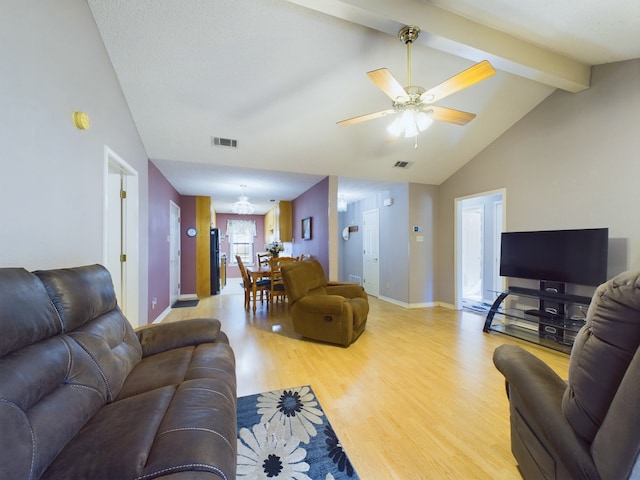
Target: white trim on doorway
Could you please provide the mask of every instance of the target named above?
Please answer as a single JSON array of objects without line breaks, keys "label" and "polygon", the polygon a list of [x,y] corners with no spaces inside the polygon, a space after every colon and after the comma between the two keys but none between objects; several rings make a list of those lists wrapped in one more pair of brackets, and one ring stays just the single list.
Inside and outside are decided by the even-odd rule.
[{"label": "white trim on doorway", "polygon": [[[139,182],[138,172],[109,147],[104,145],[103,191],[103,265],[108,268],[112,276],[118,279],[119,288],[117,294],[119,305],[125,315],[134,327],[140,326],[139,311]],[[115,198],[122,196],[109,186],[118,182],[126,193],[126,198]],[[114,227],[114,221],[120,225]]]},{"label": "white trim on doorway", "polygon": [[[497,211],[501,211],[502,219],[497,219],[496,223],[502,226],[493,230],[495,236],[500,231],[504,231],[506,227],[507,195],[505,188],[454,198],[454,205],[455,216],[454,223],[454,240],[455,244],[454,249],[454,295],[455,309],[461,310],[463,306],[463,297],[462,274],[461,270],[462,266],[462,212],[466,201],[499,195],[502,197],[501,202],[502,206],[501,210],[496,208],[488,209],[491,214]],[[488,279],[487,284],[492,285],[494,279]],[[499,250],[492,249],[491,252],[494,256]]]}]

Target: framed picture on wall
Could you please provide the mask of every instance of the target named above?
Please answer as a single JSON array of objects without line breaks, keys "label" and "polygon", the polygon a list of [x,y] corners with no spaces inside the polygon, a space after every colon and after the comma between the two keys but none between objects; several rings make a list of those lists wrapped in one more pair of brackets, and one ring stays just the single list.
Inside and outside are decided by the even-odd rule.
[{"label": "framed picture on wall", "polygon": [[305,240],[310,240],[312,237],[312,217],[309,217],[302,219],[301,223],[302,239]]}]

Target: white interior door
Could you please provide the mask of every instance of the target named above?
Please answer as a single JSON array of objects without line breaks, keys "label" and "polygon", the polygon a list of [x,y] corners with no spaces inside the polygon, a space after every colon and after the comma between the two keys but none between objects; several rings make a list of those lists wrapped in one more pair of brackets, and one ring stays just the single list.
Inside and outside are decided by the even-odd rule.
[{"label": "white interior door", "polygon": [[132,325],[136,327],[140,325],[139,304],[139,220],[138,208],[139,204],[139,185],[137,171],[133,168],[107,146],[105,146],[104,153],[103,249],[103,264],[109,271],[112,277],[119,306]]},{"label": "white interior door", "polygon": [[484,205],[463,207],[462,216],[462,275],[463,299],[467,299],[479,302],[483,299],[482,295],[483,289],[483,268],[484,246],[483,238],[484,232]]},{"label": "white interior door", "polygon": [[374,296],[379,296],[379,210],[375,209],[363,213],[363,285],[367,294]]},{"label": "white interior door", "polygon": [[170,200],[170,225],[169,246],[170,258],[169,256],[170,272],[170,305],[172,305],[180,298],[180,222],[180,207]]}]

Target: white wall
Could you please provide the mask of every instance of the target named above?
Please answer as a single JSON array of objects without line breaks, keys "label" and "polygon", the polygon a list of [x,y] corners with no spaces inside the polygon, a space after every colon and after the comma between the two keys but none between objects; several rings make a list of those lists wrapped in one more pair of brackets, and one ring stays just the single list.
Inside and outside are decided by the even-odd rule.
[{"label": "white wall", "polygon": [[[108,146],[138,171],[140,183],[139,237],[140,241],[140,299],[147,299],[148,218],[147,157],[87,3],[82,0],[3,0],[0,21],[0,175],[0,267],[16,266],[29,269],[56,268],[102,262],[102,221],[104,144]],[[84,131],[77,130],[72,123],[73,110],[85,111],[91,118],[91,129]],[[146,301],[140,301],[139,318],[146,318]]]},{"label": "white wall", "polygon": [[624,269],[640,269],[640,187],[640,59],[593,67],[591,88],[578,94],[556,91],[530,113],[440,186],[438,207],[437,260],[437,299],[453,304],[454,296],[454,198],[506,187],[507,230],[527,230],[573,228],[609,227],[610,242],[609,271],[610,278]]}]

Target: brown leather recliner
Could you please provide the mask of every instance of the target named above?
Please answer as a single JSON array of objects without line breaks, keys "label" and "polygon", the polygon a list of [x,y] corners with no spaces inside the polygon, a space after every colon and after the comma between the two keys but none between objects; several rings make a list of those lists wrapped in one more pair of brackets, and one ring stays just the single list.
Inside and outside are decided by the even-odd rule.
[{"label": "brown leather recliner", "polygon": [[570,357],[568,383],[563,380],[543,362],[518,346],[502,345],[494,351],[494,364],[505,376],[510,405],[511,433],[511,447],[524,479],[617,479],[640,478],[640,272],[626,272],[603,284],[596,290],[587,314],[586,324],[577,335]]},{"label": "brown leather recliner", "polygon": [[367,295],[362,286],[352,283],[327,282],[322,265],[314,259],[282,265],[281,270],[291,312],[294,330],[302,336],[313,339],[341,345],[348,346],[356,340],[365,329],[369,308]]}]

